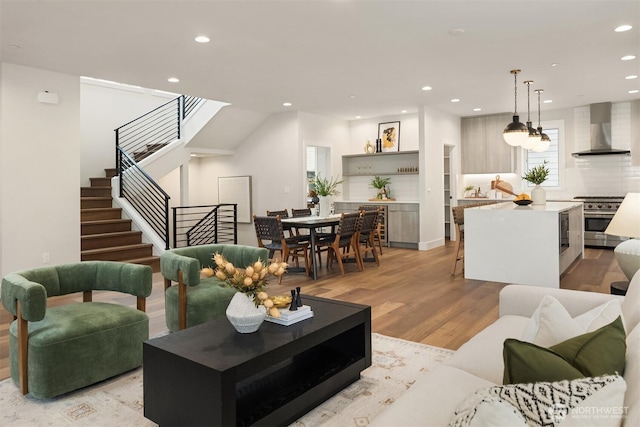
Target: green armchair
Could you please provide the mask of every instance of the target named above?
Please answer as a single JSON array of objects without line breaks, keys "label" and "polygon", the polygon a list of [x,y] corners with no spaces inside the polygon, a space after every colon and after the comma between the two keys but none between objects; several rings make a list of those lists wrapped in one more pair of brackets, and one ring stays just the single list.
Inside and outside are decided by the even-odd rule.
[{"label": "green armchair", "polygon": [[[152,291],[152,269],[148,266],[106,261],[88,261],[28,270],[7,274],[2,281],[1,296],[3,307],[13,315],[15,320],[10,324],[10,365],[11,377],[19,386],[23,395],[28,393],[37,398],[51,398],[96,383],[138,367],[142,364],[142,344],[149,336],[149,319],[145,312],[146,299]],[[92,302],[93,290],[115,291],[130,294],[137,298],[137,308],[112,303]],[[47,298],[83,292],[83,302],[47,308]]]},{"label": "green armchair", "polygon": [[[200,270],[205,267],[216,268],[212,257],[217,251],[237,267],[243,268],[260,259],[266,263],[268,259],[268,249],[250,246],[226,244],[211,244],[207,245],[192,246],[167,250],[161,256],[160,262],[161,272],[165,282],[165,315],[167,327],[172,332],[199,324],[225,314],[226,309],[231,299],[235,293],[235,289],[223,287],[221,281],[215,277],[201,278]],[[178,282],[174,286],[171,282]]]}]

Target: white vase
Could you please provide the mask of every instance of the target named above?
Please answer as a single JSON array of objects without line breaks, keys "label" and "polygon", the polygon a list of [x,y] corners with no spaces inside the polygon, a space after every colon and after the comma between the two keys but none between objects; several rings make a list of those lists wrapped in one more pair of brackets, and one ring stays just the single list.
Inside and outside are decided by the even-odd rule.
[{"label": "white vase", "polygon": [[262,305],[256,307],[252,297],[246,294],[239,292],[237,292],[232,298],[226,310],[226,316],[230,322],[239,333],[251,333],[257,331],[263,322],[266,316],[266,308]]},{"label": "white vase", "polygon": [[319,216],[322,217],[326,217],[330,215],[331,203],[331,202],[330,198],[325,196],[326,197],[320,197],[319,204],[320,209]]},{"label": "white vase", "polygon": [[532,191],[531,194],[532,204],[535,205],[545,205],[546,203],[546,192],[544,188],[539,185],[536,185]]}]

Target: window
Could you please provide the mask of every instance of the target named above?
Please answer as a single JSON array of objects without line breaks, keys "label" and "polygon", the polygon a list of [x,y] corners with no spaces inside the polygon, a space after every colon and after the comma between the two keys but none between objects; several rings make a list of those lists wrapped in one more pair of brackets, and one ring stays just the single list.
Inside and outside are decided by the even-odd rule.
[{"label": "window", "polygon": [[[538,153],[531,150],[527,151],[525,172],[541,164],[546,160],[548,164],[546,165],[550,172],[549,176],[545,182],[540,186],[547,187],[560,187],[560,173],[559,166],[560,162],[559,153],[559,137],[560,133],[559,128],[544,128],[542,132],[547,134],[551,140],[549,148],[543,152]],[[526,183],[530,187],[534,187],[535,185],[531,183]]]}]

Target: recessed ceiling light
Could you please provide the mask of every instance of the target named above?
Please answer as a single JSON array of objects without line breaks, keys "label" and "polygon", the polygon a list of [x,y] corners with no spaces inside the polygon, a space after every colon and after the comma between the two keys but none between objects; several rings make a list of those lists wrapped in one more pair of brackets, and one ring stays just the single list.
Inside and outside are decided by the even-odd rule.
[{"label": "recessed ceiling light", "polygon": [[450,100],[452,101],[450,102],[455,103],[460,102],[460,99],[456,98]]},{"label": "recessed ceiling light", "polygon": [[176,83],[180,81],[179,79],[174,77],[170,77],[169,79],[168,77],[168,81],[172,83]]},{"label": "recessed ceiling light", "polygon": [[284,102],[282,105],[286,107],[288,107],[292,106],[292,103],[288,102]]},{"label": "recessed ceiling light", "polygon": [[622,25],[615,28],[615,32],[623,32],[631,30],[633,27],[630,25]]},{"label": "recessed ceiling light", "polygon": [[636,56],[634,55],[626,55],[621,58],[621,60],[626,61],[636,59]]},{"label": "recessed ceiling light", "polygon": [[631,90],[627,92],[630,94],[635,94],[640,92],[640,90],[636,89],[635,90]]},{"label": "recessed ceiling light", "polygon": [[543,103],[551,103],[554,101],[550,100],[544,100]]},{"label": "recessed ceiling light", "polygon": [[201,36],[197,36],[195,39],[196,42],[201,43],[207,43],[211,40],[206,36],[202,35]]},{"label": "recessed ceiling light", "polygon": [[464,34],[465,30],[463,29],[458,28],[456,29],[451,29],[449,32],[450,35],[453,36],[459,36],[463,34]]},{"label": "recessed ceiling light", "polygon": [[408,110],[401,110],[401,114],[402,112],[403,114],[408,112],[406,111]]},{"label": "recessed ceiling light", "polygon": [[474,108],[473,110],[474,112],[478,112],[482,110],[481,108]]},{"label": "recessed ceiling light", "polygon": [[558,63],[552,63],[551,66],[554,67],[558,66],[560,64]]},{"label": "recessed ceiling light", "polygon": [[20,49],[20,46],[19,45],[11,44],[7,46],[10,48],[15,49]]},{"label": "recessed ceiling light", "polygon": [[350,99],[354,99],[357,97],[354,95],[350,95],[349,97]]},{"label": "recessed ceiling light", "polygon": [[423,91],[428,91],[432,90],[432,87],[430,86],[424,86],[420,89]]},{"label": "recessed ceiling light", "polygon": [[628,75],[630,76],[626,76],[625,79],[629,80],[636,79],[639,77],[636,75]]},{"label": "recessed ceiling light", "polygon": [[361,116],[355,116],[356,119],[361,119]]}]

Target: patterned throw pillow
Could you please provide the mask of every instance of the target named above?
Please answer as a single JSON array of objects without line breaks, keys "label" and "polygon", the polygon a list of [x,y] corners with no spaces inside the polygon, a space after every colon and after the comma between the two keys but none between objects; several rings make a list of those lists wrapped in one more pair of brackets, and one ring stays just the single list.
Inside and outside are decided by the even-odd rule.
[{"label": "patterned throw pillow", "polygon": [[547,382],[524,384],[512,384],[481,389],[465,399],[458,407],[450,420],[449,427],[518,426],[539,426],[543,427],[560,426],[564,427],[597,425],[602,427],[619,426],[625,414],[623,404],[626,384],[623,378],[618,375],[590,378],[582,378],[571,381]]}]

